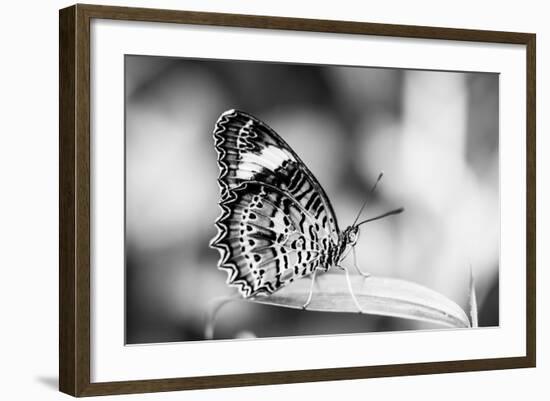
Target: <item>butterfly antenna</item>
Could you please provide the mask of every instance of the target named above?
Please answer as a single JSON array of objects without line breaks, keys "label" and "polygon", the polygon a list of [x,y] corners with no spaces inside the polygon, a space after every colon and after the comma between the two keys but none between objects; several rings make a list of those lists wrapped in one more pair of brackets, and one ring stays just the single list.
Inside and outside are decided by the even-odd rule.
[{"label": "butterfly antenna", "polygon": [[378,184],[382,178],[383,176],[383,172],[380,172],[376,181],[369,192],[355,219],[352,225],[354,227],[359,218],[362,212],[366,206],[371,197],[375,190]]},{"label": "butterfly antenna", "polygon": [[394,215],[402,213],[404,210],[404,208],[402,207],[385,213],[381,215],[371,218],[368,219],[363,221],[358,224],[357,223],[357,227],[365,223],[377,220],[392,215]]}]

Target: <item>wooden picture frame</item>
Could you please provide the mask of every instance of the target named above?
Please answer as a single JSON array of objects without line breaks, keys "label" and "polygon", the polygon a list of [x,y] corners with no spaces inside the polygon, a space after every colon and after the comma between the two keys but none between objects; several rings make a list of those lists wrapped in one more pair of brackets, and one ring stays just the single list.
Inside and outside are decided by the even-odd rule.
[{"label": "wooden picture frame", "polygon": [[[536,360],[536,279],[535,266],[536,244],[536,145],[535,138],[536,98],[535,87],[536,61],[535,57],[536,39],[535,34],[354,22],[149,9],[87,5],[75,5],[61,10],[59,15],[60,45],[59,94],[60,154],[59,177],[59,221],[60,227],[59,250],[60,259],[59,272],[59,385],[60,391],[75,396],[87,396],[243,386],[412,375],[534,367]],[[92,19],[101,19],[198,25],[366,35],[524,45],[526,49],[526,142],[527,146],[526,237],[526,356],[372,366],[253,373],[108,382],[91,382],[90,279],[90,121],[90,23]]]}]

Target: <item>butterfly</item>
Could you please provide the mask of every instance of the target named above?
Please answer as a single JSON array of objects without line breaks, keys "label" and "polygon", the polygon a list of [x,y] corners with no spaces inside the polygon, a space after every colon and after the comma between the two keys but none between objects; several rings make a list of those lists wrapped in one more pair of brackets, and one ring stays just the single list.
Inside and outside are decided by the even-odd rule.
[{"label": "butterfly", "polygon": [[[236,287],[244,298],[271,294],[299,278],[311,275],[312,280],[309,295],[302,308],[306,309],[311,301],[316,274],[337,267],[345,271],[350,293],[360,313],[361,309],[352,290],[348,270],[341,263],[351,249],[354,254],[354,265],[359,273],[368,276],[360,270],[356,263],[354,247],[358,239],[360,225],[392,214],[401,213],[403,209],[397,209],[374,218],[356,223],[365,205],[365,201],[354,223],[341,232],[333,208],[325,191],[305,164],[285,141],[270,127],[255,117],[242,111],[228,110],[218,118],[213,133],[219,171],[220,202],[221,213],[215,222],[218,232],[210,244],[220,252],[218,268],[227,272],[227,284]],[[382,175],[381,174],[370,192],[374,190]]]}]

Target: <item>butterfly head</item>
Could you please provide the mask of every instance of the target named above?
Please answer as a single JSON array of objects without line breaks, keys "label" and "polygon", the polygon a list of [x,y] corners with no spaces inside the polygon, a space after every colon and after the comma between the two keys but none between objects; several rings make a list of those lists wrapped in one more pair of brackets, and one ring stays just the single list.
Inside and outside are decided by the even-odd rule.
[{"label": "butterfly head", "polygon": [[346,228],[343,233],[343,240],[346,246],[349,245],[354,247],[359,237],[359,226],[353,225]]},{"label": "butterfly head", "polygon": [[398,208],[382,214],[378,216],[367,219],[360,222],[347,227],[342,233],[341,240],[344,246],[343,245],[344,250],[347,246],[355,246],[359,238],[360,229],[359,229],[362,224],[377,220],[385,217],[393,215],[402,213],[404,210],[404,208]]}]

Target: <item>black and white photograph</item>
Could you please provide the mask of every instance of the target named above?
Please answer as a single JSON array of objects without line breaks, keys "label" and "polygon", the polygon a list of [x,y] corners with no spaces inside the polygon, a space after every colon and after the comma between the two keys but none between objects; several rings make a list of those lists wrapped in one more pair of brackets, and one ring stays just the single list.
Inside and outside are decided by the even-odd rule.
[{"label": "black and white photograph", "polygon": [[482,72],[412,70],[391,68],[125,55],[125,343],[129,345],[208,340],[231,340],[425,330],[460,330],[499,326],[499,257],[500,243],[499,158],[499,74]]},{"label": "black and white photograph", "polygon": [[550,348],[541,341],[550,326],[549,268],[550,215],[544,208],[550,201],[550,123],[549,113],[550,27],[544,2],[456,2],[455,7],[439,1],[336,2],[216,0],[105,0],[82,3],[31,0],[5,3],[3,32],[1,169],[2,303],[1,400],[55,401],[99,396],[101,401],[197,401],[384,400],[461,401],[465,399],[546,401],[550,368]]}]

